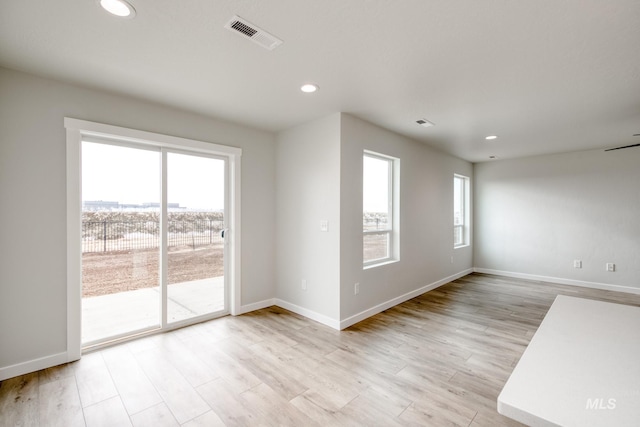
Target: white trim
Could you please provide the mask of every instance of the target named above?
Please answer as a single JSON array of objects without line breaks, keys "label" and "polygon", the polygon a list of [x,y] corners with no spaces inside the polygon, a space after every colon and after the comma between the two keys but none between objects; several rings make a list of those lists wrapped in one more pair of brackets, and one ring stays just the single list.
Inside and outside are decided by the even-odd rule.
[{"label": "white trim", "polygon": [[640,288],[602,283],[581,281],[577,280],[529,274],[489,269],[474,267],[472,271],[479,273],[531,280],[547,282],[558,284],[583,287],[595,289],[627,293],[640,295]]},{"label": "white trim", "polygon": [[66,149],[66,165],[67,229],[66,253],[67,257],[67,305],[66,309],[67,315],[67,358],[64,362],[78,360],[81,356],[81,277],[82,273],[81,264],[81,174],[81,134],[78,129],[66,129],[67,136]]},{"label": "white trim", "polygon": [[277,305],[275,298],[265,300],[245,305],[240,306],[238,312],[235,314],[239,315],[266,308]]},{"label": "white trim", "polygon": [[472,204],[471,203],[471,182],[470,177],[460,174],[454,173],[454,189],[453,193],[455,194],[455,182],[456,178],[462,180],[463,184],[462,187],[463,209],[463,223],[460,225],[454,225],[454,231],[456,227],[461,227],[462,231],[462,237],[463,243],[456,245],[454,241],[454,249],[463,248],[471,245],[472,230],[471,213]]},{"label": "white trim", "polygon": [[231,209],[231,215],[228,215],[229,221],[226,227],[232,233],[230,241],[230,246],[225,243],[225,249],[234,255],[225,258],[225,262],[229,259],[229,266],[225,268],[225,274],[229,271],[229,296],[228,294],[229,302],[228,306],[229,312],[233,315],[240,314],[241,306],[241,234],[241,157],[239,156],[228,156],[227,163],[228,172],[227,177],[229,181],[228,185],[229,203],[228,205]]},{"label": "white trim", "polygon": [[3,381],[7,379],[48,368],[54,366],[60,365],[80,358],[70,359],[68,353],[63,352],[43,357],[0,368],[0,381]]},{"label": "white trim", "polygon": [[425,293],[473,272],[473,269],[470,268],[400,296],[370,308],[341,321],[329,317],[308,309],[277,298],[266,300],[243,306],[238,314],[242,314],[261,309],[274,305],[298,314],[323,324],[337,330],[342,330],[356,323],[415,297]]},{"label": "white trim", "polygon": [[362,154],[363,176],[363,185],[364,183],[364,161],[366,157],[383,161],[388,162],[388,197],[388,204],[387,208],[388,212],[387,225],[388,228],[381,230],[363,230],[362,238],[364,243],[364,236],[376,234],[387,234],[387,257],[365,261],[363,263],[363,269],[366,269],[386,264],[390,262],[396,262],[400,260],[400,159],[395,157],[369,150],[364,149]]},{"label": "white trim", "polygon": [[101,139],[123,141],[145,145],[158,146],[165,148],[183,150],[186,148],[191,151],[218,154],[226,156],[241,156],[242,152],[240,148],[178,137],[133,129],[65,117],[64,122],[65,128],[78,130],[83,135],[97,137]]},{"label": "white trim", "polygon": [[467,269],[458,273],[412,291],[377,305],[345,319],[340,322],[339,329],[342,330],[357,323],[392,307],[430,291],[459,278],[467,275],[473,272],[473,269]]},{"label": "white trim", "polygon": [[363,267],[363,270],[366,270],[387,265],[392,264],[399,262],[399,260],[397,259],[385,259],[385,260],[376,264],[368,264]]},{"label": "white trim", "polygon": [[303,316],[309,319],[313,320],[337,330],[340,330],[340,322],[337,320],[316,312],[299,306],[276,298],[274,301],[276,305],[280,307]]},{"label": "white trim", "polygon": [[168,179],[168,174],[167,170],[168,160],[168,154],[166,150],[162,149],[160,151],[161,160],[160,175],[161,184],[160,209],[159,258],[159,274],[160,284],[159,282],[160,297],[158,300],[158,307],[160,315],[160,330],[165,331],[168,326],[168,303],[164,303],[168,298],[168,228],[168,201],[167,203],[168,191],[167,187]]}]

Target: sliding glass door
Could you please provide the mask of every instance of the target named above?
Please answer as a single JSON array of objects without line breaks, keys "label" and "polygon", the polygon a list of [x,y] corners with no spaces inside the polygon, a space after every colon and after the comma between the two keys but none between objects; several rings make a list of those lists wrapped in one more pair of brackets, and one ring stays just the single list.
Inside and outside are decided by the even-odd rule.
[{"label": "sliding glass door", "polygon": [[167,323],[176,322],[221,311],[225,309],[224,262],[224,241],[222,236],[225,222],[225,163],[224,159],[169,152],[167,158]]},{"label": "sliding glass door", "polygon": [[82,214],[82,346],[86,348],[148,331],[179,326],[223,314],[227,311],[227,287],[225,279],[225,250],[224,235],[228,192],[227,158],[120,142],[92,140],[88,138],[82,141],[81,168]]},{"label": "sliding glass door", "polygon": [[83,142],[82,147],[82,341],[84,346],[160,327],[160,283],[159,279],[160,253],[159,240],[161,152],[110,144]]}]

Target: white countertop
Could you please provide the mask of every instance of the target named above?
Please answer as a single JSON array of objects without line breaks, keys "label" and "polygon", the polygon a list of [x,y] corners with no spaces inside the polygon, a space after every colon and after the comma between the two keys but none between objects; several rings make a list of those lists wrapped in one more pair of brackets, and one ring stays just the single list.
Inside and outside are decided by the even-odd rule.
[{"label": "white countertop", "polygon": [[506,416],[531,426],[640,426],[640,307],[622,305],[559,295],[554,302],[511,375],[498,398],[498,412]]}]

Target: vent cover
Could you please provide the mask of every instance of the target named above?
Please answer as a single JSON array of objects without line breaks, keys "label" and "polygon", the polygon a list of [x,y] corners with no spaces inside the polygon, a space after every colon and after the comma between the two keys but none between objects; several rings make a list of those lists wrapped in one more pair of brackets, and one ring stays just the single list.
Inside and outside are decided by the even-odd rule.
[{"label": "vent cover", "polygon": [[415,122],[422,126],[427,127],[435,126],[433,125],[435,124],[425,119],[420,119]]},{"label": "vent cover", "polygon": [[224,27],[229,30],[244,37],[249,39],[268,50],[272,50],[284,42],[283,41],[238,16],[233,16]]}]

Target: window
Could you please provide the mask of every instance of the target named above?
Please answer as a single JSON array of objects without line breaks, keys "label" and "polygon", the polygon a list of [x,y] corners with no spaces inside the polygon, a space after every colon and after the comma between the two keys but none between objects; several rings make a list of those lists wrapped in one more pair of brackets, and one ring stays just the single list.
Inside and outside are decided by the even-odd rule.
[{"label": "window", "polygon": [[469,245],[469,178],[461,175],[454,175],[454,227],[454,247],[460,247]]},{"label": "window", "polygon": [[398,227],[395,197],[397,196],[396,186],[399,160],[394,158],[371,152],[365,152],[363,156],[363,259],[365,267],[374,265],[398,259],[398,239],[397,234]]}]

